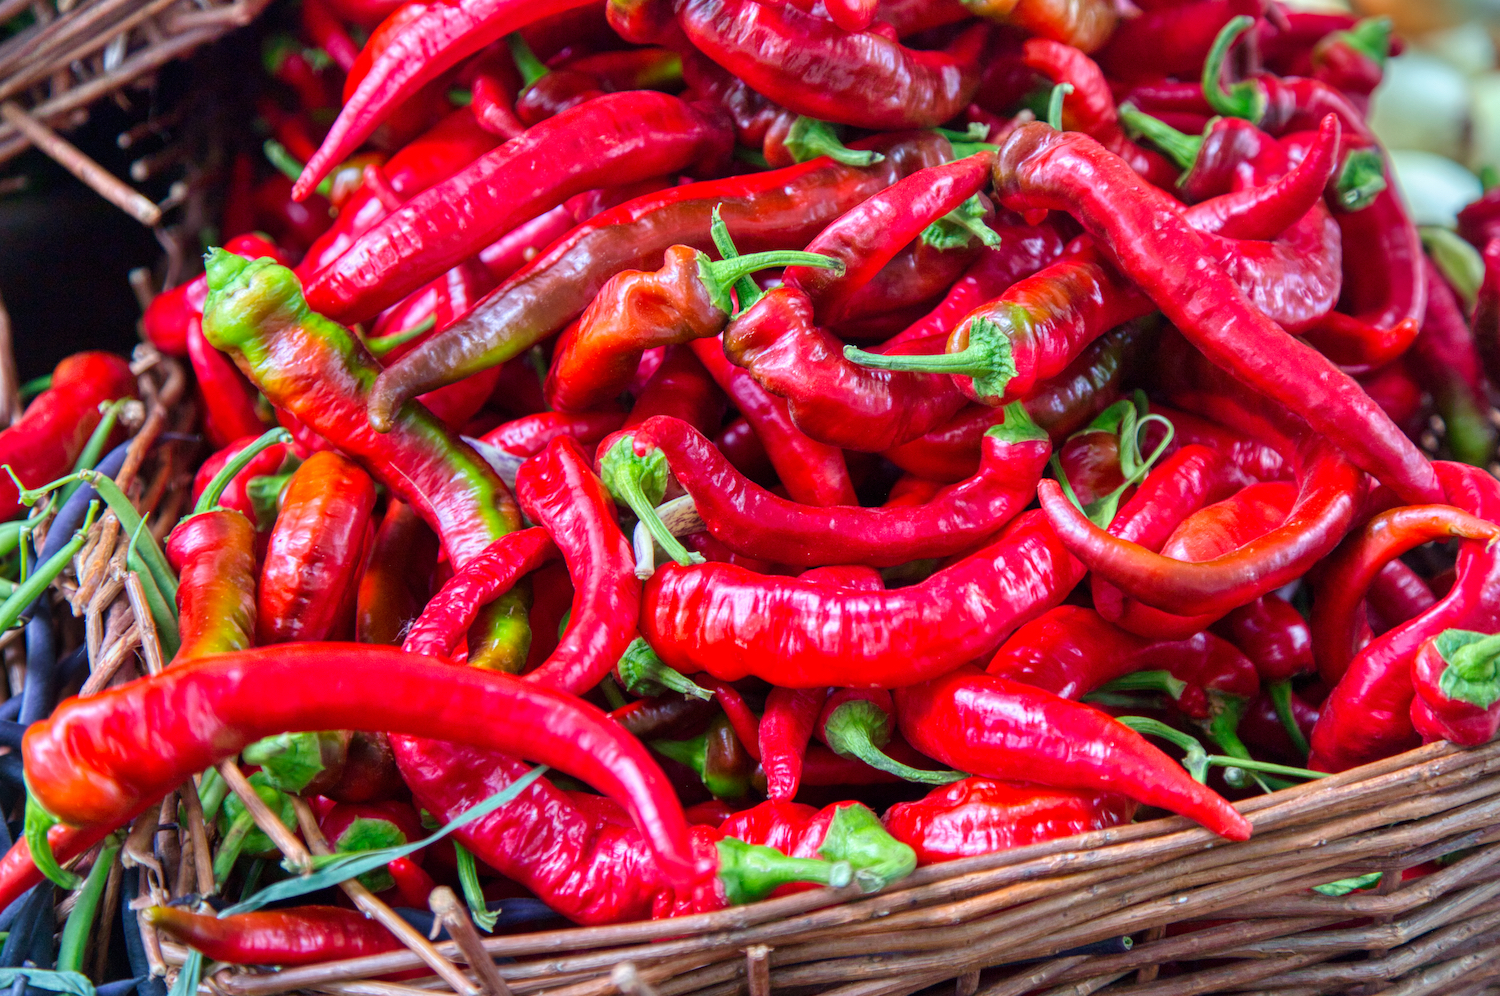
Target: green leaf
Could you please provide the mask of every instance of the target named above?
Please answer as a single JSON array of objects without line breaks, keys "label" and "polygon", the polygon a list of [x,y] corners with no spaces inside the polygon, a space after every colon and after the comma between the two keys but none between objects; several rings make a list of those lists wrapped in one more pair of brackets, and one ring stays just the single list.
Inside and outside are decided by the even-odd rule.
[{"label": "green leaf", "polygon": [[170,991],[168,996],[193,996],[197,991],[202,975],[204,960],[203,953],[191,949]]},{"label": "green leaf", "polygon": [[472,919],[476,925],[487,933],[493,932],[498,916],[498,911],[492,912],[488,910],[479,879],[476,860],[473,853],[455,841],[454,845],[457,868],[463,893]]},{"label": "green leaf", "polygon": [[19,978],[24,977],[30,986],[53,992],[75,994],[75,996],[94,996],[95,989],[88,977],[80,973],[71,971],[55,971],[29,967],[0,969],[0,987],[8,988]]},{"label": "green leaf", "polygon": [[1384,874],[1377,871],[1360,876],[1336,881],[1313,887],[1313,891],[1326,896],[1335,897],[1343,896],[1358,890],[1368,888],[1377,884]]},{"label": "green leaf", "polygon": [[315,870],[308,874],[277,882],[242,901],[221,911],[219,917],[257,910],[272,902],[294,898],[331,887],[431,845],[470,821],[485,816],[514,800],[549,769],[544,765],[539,765],[489,798],[462,813],[429,837],[402,846],[355,854],[320,856],[314,859]]}]

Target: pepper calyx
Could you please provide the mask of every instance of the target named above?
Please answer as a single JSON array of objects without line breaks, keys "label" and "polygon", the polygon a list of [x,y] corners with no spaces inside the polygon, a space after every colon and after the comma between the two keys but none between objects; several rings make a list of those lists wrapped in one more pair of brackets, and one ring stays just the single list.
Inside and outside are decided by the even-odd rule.
[{"label": "pepper calyx", "polygon": [[713,261],[705,252],[697,252],[698,272],[699,278],[707,290],[714,306],[727,315],[734,313],[734,300],[729,291],[738,286],[739,281],[760,270],[778,267],[803,266],[832,270],[837,277],[845,273],[844,261],[826,255],[793,250],[774,250]]},{"label": "pepper calyx", "polygon": [[824,726],[824,735],[830,748],[841,756],[855,758],[874,768],[918,784],[944,785],[969,777],[966,773],[949,770],[924,770],[907,765],[888,756],[881,749],[890,739],[890,716],[873,703],[858,699],[853,699],[840,705],[831,712]]},{"label": "pepper calyx", "polygon": [[633,436],[623,435],[600,459],[600,477],[613,496],[630,508],[658,545],[679,565],[689,566],[706,562],[700,555],[690,553],[668,529],[654,509],[664,495],[669,472],[665,455],[661,450],[653,448],[645,455],[636,454]]},{"label": "pepper calyx", "polygon": [[664,664],[644,638],[637,637],[627,648],[617,664],[615,673],[622,687],[633,694],[644,697],[653,697],[667,691],[674,691],[686,696],[710,701],[715,693],[698,685],[685,675]]},{"label": "pepper calyx", "polygon": [[1252,80],[1244,80],[1225,88],[1222,82],[1223,69],[1228,53],[1239,36],[1253,27],[1257,20],[1247,15],[1239,15],[1228,22],[1220,31],[1205,62],[1201,79],[1203,94],[1214,111],[1221,115],[1243,119],[1258,125],[1264,118],[1267,101],[1263,86]]},{"label": "pepper calyx", "polygon": [[1013,445],[1034,442],[1050,441],[1049,435],[1032,418],[1022,402],[1016,401],[1006,405],[1003,410],[1003,422],[986,430],[985,435]]},{"label": "pepper calyx", "polygon": [[799,116],[790,127],[783,142],[784,147],[796,163],[803,163],[824,155],[840,164],[857,167],[869,166],[883,161],[885,156],[872,150],[854,150],[845,146],[829,123],[805,116]]},{"label": "pepper calyx", "polygon": [[1001,237],[983,221],[987,212],[985,203],[979,194],[974,194],[957,207],[929,224],[919,237],[923,243],[941,251],[948,251],[966,248],[975,236],[986,246],[995,247],[1001,244]]},{"label": "pepper calyx", "polygon": [[[987,397],[1004,398],[1006,386],[1017,373],[1010,338],[1005,326],[987,316],[976,316],[969,322],[968,344],[960,351],[929,355],[874,354],[849,345],[844,348],[845,358],[862,366],[886,370],[945,374],[971,377],[975,393]],[[1010,326],[1019,326],[1029,320],[1021,307],[1010,308]]]},{"label": "pepper calyx", "polygon": [[287,792],[299,793],[332,766],[342,766],[347,757],[347,750],[350,734],[346,731],[321,731],[278,734],[265,738],[246,747],[240,754],[245,763],[258,766],[267,783],[274,788]]},{"label": "pepper calyx", "polygon": [[[740,255],[721,216],[720,205],[715,205],[711,214],[710,235],[723,260],[737,259]],[[750,276],[744,275],[733,284],[739,311],[747,310],[764,294]]]},{"label": "pepper calyx", "polygon": [[1065,98],[1074,92],[1075,88],[1071,83],[1062,82],[1054,85],[1051,90],[1049,95],[1047,117],[1047,124],[1056,131],[1063,131],[1062,117]]},{"label": "pepper calyx", "polygon": [[1336,202],[1339,208],[1348,214],[1368,207],[1388,186],[1383,158],[1376,148],[1364,148],[1349,152],[1335,182]]},{"label": "pepper calyx", "polygon": [[837,888],[848,885],[853,879],[853,870],[847,861],[832,862],[818,859],[791,858],[772,847],[748,844],[734,837],[723,837],[716,843],[719,859],[718,876],[730,905],[739,905],[762,898],[780,886],[793,883],[813,883]]},{"label": "pepper calyx", "polygon": [[819,854],[828,860],[848,862],[854,870],[854,879],[865,892],[874,891],[908,875],[915,869],[917,861],[915,851],[908,845],[897,840],[888,833],[872,810],[860,803],[849,803],[836,810],[818,850]]},{"label": "pepper calyx", "polygon": [[1194,136],[1183,132],[1148,114],[1141,111],[1129,101],[1120,106],[1118,112],[1120,120],[1132,138],[1144,137],[1170,158],[1180,169],[1189,170],[1195,164],[1204,142],[1204,135]]},{"label": "pepper calyx", "polygon": [[195,515],[218,509],[224,491],[234,478],[262,452],[272,446],[279,444],[290,444],[293,440],[291,433],[281,427],[266,432],[235,454],[208,483],[195,506],[193,513]]},{"label": "pepper calyx", "polygon": [[1433,647],[1447,665],[1439,679],[1440,690],[1450,699],[1467,703],[1486,710],[1500,700],[1500,636],[1450,628],[1432,639]]}]

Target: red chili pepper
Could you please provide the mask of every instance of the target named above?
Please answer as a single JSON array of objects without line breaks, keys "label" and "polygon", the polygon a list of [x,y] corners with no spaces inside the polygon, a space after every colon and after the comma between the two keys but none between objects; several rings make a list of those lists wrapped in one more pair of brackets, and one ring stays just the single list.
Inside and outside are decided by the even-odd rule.
[{"label": "red chili pepper", "polygon": [[1424,612],[1437,602],[1432,587],[1416,572],[1399,560],[1393,560],[1377,573],[1367,593],[1367,607],[1374,612],[1369,622],[1373,634],[1378,635]]},{"label": "red chili pepper", "polygon": [[259,180],[252,193],[256,229],[266,232],[294,259],[304,255],[332,226],[332,205],[325,196],[315,192],[310,194],[305,201],[299,202],[291,197],[292,180],[278,173]]},{"label": "red chili pepper", "polygon": [[1215,626],[1215,632],[1235,645],[1252,661],[1261,680],[1268,683],[1281,682],[1314,670],[1313,642],[1309,624],[1291,604],[1275,593],[1269,593],[1246,605],[1234,610]]},{"label": "red chili pepper", "polygon": [[1489,420],[1489,388],[1473,335],[1453,289],[1429,259],[1425,264],[1428,284],[1428,301],[1421,331],[1413,343],[1410,358],[1411,369],[1423,386],[1431,392],[1445,428],[1445,442],[1457,460],[1477,466],[1487,466],[1496,454],[1497,430]]},{"label": "red chili pepper", "polygon": [[1328,686],[1337,685],[1360,650],[1356,643],[1361,635],[1361,608],[1376,577],[1395,558],[1428,542],[1456,539],[1487,541],[1500,537],[1500,526],[1450,505],[1404,506],[1377,514],[1347,540],[1318,568],[1311,624],[1312,648],[1321,675]]},{"label": "red chili pepper", "polygon": [[504,423],[480,437],[480,441],[516,457],[524,458],[536,455],[555,439],[564,436],[572,438],[586,448],[595,447],[603,439],[620,428],[627,414],[618,408],[605,408],[580,412],[543,411]]},{"label": "red chili pepper", "polygon": [[667,738],[681,738],[701,731],[718,708],[709,700],[672,693],[657,697],[638,699],[609,713],[610,718],[617,722],[638,739],[645,741]]},{"label": "red chili pepper", "polygon": [[387,870],[393,878],[394,885],[404,904],[412,908],[421,909],[429,904],[432,891],[438,885],[427,872],[413,862],[410,857],[402,857],[387,863]]},{"label": "red chili pepper", "polygon": [[[526,757],[554,766],[619,798],[645,833],[662,873],[683,884],[700,880],[701,865],[693,857],[680,807],[646,750],[597,710],[566,694],[471,668],[441,668],[427,660],[389,647],[326,644],[285,646],[226,654],[85,698],[70,700],[28,731],[23,747],[35,803],[58,820],[78,827],[119,826],[185,779],[271,733],[371,725],[410,737],[446,737],[449,741]],[[154,731],[153,750],[145,754],[134,748],[142,721]]]},{"label": "red chili pepper", "polygon": [[1435,500],[1442,492],[1430,464],[1351,379],[1341,373],[1319,354],[1299,343],[1256,310],[1220,268],[1203,262],[1202,242],[1161,193],[1145,185],[1124,163],[1084,136],[1058,133],[1040,124],[1020,128],[1001,150],[995,182],[1007,207],[1028,209],[1055,208],[1073,211],[1126,274],[1138,282],[1193,344],[1253,390],[1286,406],[1408,500]]},{"label": "red chili pepper", "polygon": [[201,318],[194,316],[188,320],[187,351],[204,405],[204,427],[211,444],[219,449],[239,438],[258,435],[267,428],[256,405],[254,390],[230,360],[210,344],[203,335]]},{"label": "red chili pepper", "polygon": [[942,51],[915,51],[875,31],[850,32],[829,21],[802,12],[789,5],[769,6],[742,0],[680,0],[675,5],[679,26],[697,49],[776,103],[810,118],[879,130],[935,126],[952,118],[969,103],[979,82],[979,66],[990,31],[979,25],[964,31]]},{"label": "red chili pepper", "polygon": [[376,499],[374,483],[356,464],[334,452],[315,453],[292,475],[270,540],[260,578],[257,617],[257,640],[262,644],[325,639],[346,629],[352,621],[353,595],[371,529],[370,518]]},{"label": "red chili pepper", "polygon": [[[610,184],[631,183],[700,163],[709,164],[726,153],[730,139],[719,119],[673,97],[648,90],[602,96],[552,118],[484,156],[459,173],[423,191],[363,234],[338,260],[318,272],[306,289],[310,304],[319,311],[346,320],[367,319],[438,274],[462,261],[521,223],[563,203],[571,195]],[[556,165],[548,170],[537,169],[539,156]]]},{"label": "red chili pepper", "polygon": [[[30,401],[19,419],[0,432],[0,465],[7,466],[26,487],[36,487],[68,474],[103,417],[100,408],[104,403],[136,396],[136,379],[125,359],[106,352],[92,351],[72,354],[59,363],[52,373],[49,387]],[[17,486],[10,473],[0,479],[0,521],[14,519],[22,509]]]},{"label": "red chili pepper", "polygon": [[766,794],[770,801],[790,801],[796,794],[800,783],[804,754],[829,690],[825,688],[799,689],[778,688],[772,689],[767,698],[765,711],[760,721],[758,739],[762,767],[766,777]]},{"label": "red chili pepper", "polygon": [[748,421],[740,416],[732,421],[713,438],[714,445],[735,470],[757,485],[766,486],[774,482],[775,472],[768,455]]},{"label": "red chili pepper", "polygon": [[[858,802],[835,802],[821,809],[786,801],[772,800],[734,814],[720,824],[719,831],[749,844],[770,847],[793,858],[824,858],[850,861],[856,871],[856,877],[866,888],[877,888],[907,875],[915,868],[916,858],[910,847],[892,837],[870,809]],[[773,895],[806,890],[808,885],[782,886]]]},{"label": "red chili pepper", "polygon": [[[931,502],[898,510],[842,505],[822,508],[787,501],[745,480],[707,440],[677,420],[653,419],[630,431],[602,452],[606,481],[617,494],[628,497],[633,487],[627,476],[639,481],[647,471],[655,452],[663,455],[667,467],[689,495],[711,534],[737,552],[796,566],[859,564],[888,567],[924,557],[942,557],[973,549],[1010,521],[1027,502],[1051,452],[1047,438],[1016,404],[1007,410],[1007,423],[987,430],[980,469],[968,480],[938,493]],[[647,506],[637,512],[646,525],[664,527]]]},{"label": "red chili pepper", "polygon": [[[142,325],[148,340],[160,351],[179,358],[188,357],[188,332],[191,319],[200,319],[207,294],[206,275],[201,275],[155,296],[142,315]],[[255,258],[270,257],[284,263],[288,262],[285,253],[274,244],[253,233],[234,237],[225,243],[225,250]]]},{"label": "red chili pepper", "polygon": [[1177,181],[1177,172],[1169,161],[1159,153],[1140,147],[1130,140],[1121,124],[1113,95],[1099,65],[1077,48],[1044,38],[1029,38],[1023,48],[1023,61],[1027,66],[1057,83],[1067,83],[1074,89],[1063,98],[1063,123],[1065,130],[1082,132],[1089,135],[1123,159],[1152,184],[1169,189]]},{"label": "red chili pepper", "polygon": [[[847,866],[841,873],[831,862],[788,859],[769,849],[753,848],[702,825],[687,828],[685,839],[700,877],[694,881],[663,866],[661,848],[648,849],[640,831],[623,819],[624,813],[601,797],[561,791],[539,778],[512,802],[459,828],[453,835],[478,858],[546,902],[549,907],[580,924],[601,924],[711,910],[759,898],[787,881],[848,881]],[[419,754],[404,737],[396,739],[397,751],[417,801],[438,819],[449,819],[494,794],[524,774],[527,766],[512,758],[439,741],[426,742]],[[645,751],[621,730],[616,736],[630,741],[635,750]]]},{"label": "red chili pepper", "polygon": [[302,25],[312,42],[326,53],[336,66],[347,72],[353,67],[358,55],[358,48],[350,37],[346,29],[326,0],[314,0],[310,3],[304,3],[301,8]]},{"label": "red chili pepper", "polygon": [[1175,430],[1173,440],[1184,448],[1195,443],[1215,451],[1225,462],[1222,472],[1226,483],[1242,486],[1258,481],[1287,480],[1293,477],[1290,463],[1277,448],[1251,436],[1238,433],[1208,418],[1153,402],[1150,410],[1171,422]]},{"label": "red chili pepper", "polygon": [[893,739],[895,730],[894,705],[890,692],[883,689],[860,689],[842,688],[833,690],[826,700],[814,726],[814,736],[839,756],[856,758],[873,768],[888,772],[903,780],[926,784],[945,784],[963,777],[960,773],[910,765],[891,757],[884,750]]},{"label": "red chili pepper", "polygon": [[944,676],[896,691],[897,720],[902,733],[917,749],[949,766],[985,777],[1012,780],[1027,779],[1058,788],[1117,791],[1141,802],[1188,816],[1219,835],[1239,841],[1250,837],[1251,824],[1215,793],[1195,781],[1177,764],[1134,732],[1098,710],[1012,680],[964,668]]},{"label": "red chili pepper", "polygon": [[1476,746],[1491,742],[1500,728],[1500,691],[1497,687],[1495,654],[1498,641],[1491,634],[1450,628],[1424,642],[1413,662],[1413,679],[1416,695],[1411,710],[1412,722],[1425,743],[1443,739],[1462,746]]},{"label": "red chili pepper", "polygon": [[973,777],[935,788],[921,800],[895,804],[881,820],[894,838],[914,848],[919,866],[986,854],[1129,823],[1139,804],[1125,795],[1110,791],[1090,792],[1045,787],[1026,783]]},{"label": "red chili pepper", "polygon": [[[250,462],[229,481],[217,502],[222,508],[238,510],[254,525],[259,525],[256,506],[249,492],[249,485],[257,477],[277,475],[288,470],[288,464],[300,463],[286,444],[277,443],[257,452]],[[210,483],[229,462],[259,437],[247,436],[239,439],[210,456],[196,472],[192,486],[192,500],[196,505]]]},{"label": "red chili pepper", "polygon": [[1019,625],[1060,601],[1082,576],[1081,567],[1065,553],[1041,514],[1031,511],[1012,521],[991,544],[918,585],[884,592],[833,589],[792,578],[753,575],[747,570],[723,564],[664,565],[646,585],[641,624],[642,634],[667,664],[685,673],[704,671],[731,682],[752,673],[780,687],[892,687],[919,681],[983,654]]},{"label": "red chili pepper", "polygon": [[1344,30],[1332,31],[1321,37],[1310,53],[1311,76],[1343,92],[1360,110],[1367,110],[1370,95],[1383,79],[1385,63],[1391,52],[1391,21],[1387,18],[1366,18]]},{"label": "red chili pepper", "polygon": [[1203,0],[1150,11],[1140,17],[1123,20],[1097,58],[1109,79],[1121,82],[1143,82],[1169,77],[1197,79],[1221,28],[1237,15],[1261,16],[1265,7],[1263,0]]},{"label": "red chili pepper", "polygon": [[607,280],[623,269],[657,267],[666,248],[677,243],[706,251],[713,247],[710,230],[713,211],[719,210],[736,246],[743,252],[802,247],[831,220],[911,171],[952,158],[947,140],[928,132],[877,137],[859,144],[885,157],[873,166],[851,167],[821,159],[780,170],[690,184],[640,197],[598,215],[558,241],[494,291],[469,316],[391,368],[380,380],[370,408],[373,424],[381,428],[407,398],[519,354],[581,314]]},{"label": "red chili pepper", "polygon": [[[462,170],[497,144],[497,137],[480,126],[469,108],[459,108],[450,112],[426,132],[395,153],[377,172],[397,200],[409,198]],[[382,198],[376,188],[368,184],[354,193],[342,207],[337,220],[310,248],[297,269],[298,276],[306,281],[341,256],[356,239],[395,209]]]},{"label": "red chili pepper", "polygon": [[[1500,565],[1488,550],[1488,541],[1464,540],[1459,545],[1456,582],[1444,597],[1422,614],[1386,632],[1357,653],[1325,702],[1313,734],[1309,767],[1319,771],[1342,770],[1398,753],[1420,742],[1412,724],[1412,664],[1423,643],[1447,629],[1500,630]],[[1500,521],[1500,487],[1486,471],[1441,461],[1435,464],[1442,478],[1449,503],[1487,522]]]},{"label": "red chili pepper", "polygon": [[142,920],[181,944],[185,944],[212,960],[238,964],[293,966],[316,963],[329,958],[353,958],[403,949],[402,943],[383,926],[359,911],[333,906],[308,906],[235,914],[225,917],[194,913],[179,907],[150,906],[139,914]]},{"label": "red chili pepper", "polygon": [[792,421],[786,401],[770,394],[760,387],[747,372],[733,365],[725,355],[718,339],[700,339],[688,344],[694,355],[755,429],[770,457],[781,483],[797,502],[820,506],[858,504],[841,450],[810,438],[799,430]]},{"label": "red chili pepper", "polygon": [[578,0],[545,0],[538,2],[511,0],[469,0],[448,4],[433,4],[417,0],[398,9],[375,31],[345,85],[345,104],[320,148],[309,160],[298,183],[297,196],[306,196],[335,164],[348,157],[394,109],[459,62],[512,32],[546,16],[584,5]]},{"label": "red chili pepper", "polygon": [[[952,243],[944,239],[936,244],[920,237],[899,252],[848,300],[842,319],[835,323],[835,331],[852,337],[884,339],[909,327],[913,320],[925,318],[930,310],[981,257],[989,248],[965,229],[962,235],[954,234]],[[993,231],[993,211],[989,209],[980,221]],[[1003,245],[1006,233],[997,232]],[[966,244],[957,244],[958,238],[967,238]],[[1031,232],[1016,225],[1016,231]]]},{"label": "red chili pepper", "polygon": [[720,335],[735,307],[730,291],[734,283],[760,269],[812,262],[841,267],[841,261],[788,250],[712,261],[706,253],[681,245],[668,248],[662,268],[654,272],[625,270],[610,279],[578,321],[568,327],[555,346],[546,384],[547,401],[556,409],[583,411],[611,401],[627,388],[645,350]]}]

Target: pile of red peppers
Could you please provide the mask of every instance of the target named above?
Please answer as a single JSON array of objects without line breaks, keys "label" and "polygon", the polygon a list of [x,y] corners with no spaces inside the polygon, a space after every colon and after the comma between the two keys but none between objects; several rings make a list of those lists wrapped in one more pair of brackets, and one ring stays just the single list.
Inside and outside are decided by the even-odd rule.
[{"label": "pile of red peppers", "polygon": [[[238,756],[268,803],[305,796],[340,852],[407,844],[506,789],[539,763],[556,770],[452,835],[365,876],[393,904],[423,908],[435,883],[461,886],[481,926],[495,923],[486,903],[523,895],[582,925],[700,912],[815,885],[881,887],[924,865],[1174,813],[1232,841],[1253,833],[1234,801],[1442,740],[1481,745],[1500,731],[1500,503],[1492,384],[1500,384],[1500,192],[1473,204],[1430,259],[1364,116],[1393,44],[1387,23],[1290,11],[1275,0],[1152,0],[1123,21],[1112,0],[301,0],[302,31],[270,59],[279,197],[307,223],[266,225],[234,199],[203,276],[154,300],[142,325],[154,348],[189,361],[204,403],[204,452],[192,509],[164,543],[177,649],[167,670],[31,716],[20,748],[28,796],[26,836],[0,862],[0,908],[197,774]],[[350,910],[324,904],[216,918],[210,909],[148,909],[149,924],[217,960],[283,966],[392,949],[395,939]],[[0,443],[21,503],[42,503],[98,425],[100,405],[133,391],[110,357],[70,359]],[[216,847],[211,893],[234,896],[271,843],[211,775],[201,781]]]}]

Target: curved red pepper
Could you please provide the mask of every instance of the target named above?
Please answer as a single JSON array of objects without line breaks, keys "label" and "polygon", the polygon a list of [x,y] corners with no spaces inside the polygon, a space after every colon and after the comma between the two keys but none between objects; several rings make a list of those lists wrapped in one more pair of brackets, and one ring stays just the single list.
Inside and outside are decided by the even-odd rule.
[{"label": "curved red pepper", "polygon": [[150,906],[139,914],[142,920],[181,944],[186,944],[210,959],[234,964],[296,966],[333,959],[354,958],[403,949],[403,944],[383,926],[356,910],[331,906],[307,906],[235,914],[222,918],[177,907]]},{"label": "curved red pepper", "polygon": [[996,852],[1128,823],[1139,805],[1127,796],[1111,791],[1093,792],[1044,787],[1028,783],[973,777],[935,788],[920,801],[896,803],[881,820],[893,837],[915,849],[919,866]]},{"label": "curved red pepper", "polygon": [[979,82],[979,71],[990,29],[979,24],[963,32],[942,51],[915,51],[875,31],[849,32],[828,21],[785,5],[766,5],[747,0],[679,0],[675,5],[678,23],[694,47],[759,92],[792,111],[816,119],[878,130],[936,126],[954,117],[970,102]]},{"label": "curved red pepper", "polygon": [[881,592],[835,589],[793,578],[761,576],[727,564],[664,565],[646,585],[641,624],[642,634],[667,664],[689,675],[700,670],[731,682],[752,673],[782,687],[893,687],[925,680],[985,653],[1016,627],[1059,602],[1083,576],[1081,566],[1066,553],[1040,513],[1031,511],[1012,521],[991,544],[915,586]]},{"label": "curved red pepper", "polygon": [[167,539],[165,552],[179,577],[177,600],[180,648],[172,663],[212,654],[245,649],[253,645],[256,627],[256,532],[251,520],[236,510],[221,508],[194,515],[174,529]]},{"label": "curved red pepper", "polygon": [[1179,764],[1103,712],[1015,681],[965,668],[930,681],[896,690],[897,718],[902,733],[917,749],[954,768],[990,778],[1026,780],[1061,788],[1118,791],[1140,802],[1188,816],[1215,833],[1233,840],[1249,839],[1252,825],[1217,794],[1193,780]]},{"label": "curved red pepper", "polygon": [[[1036,123],[1019,128],[1001,151],[996,170],[996,187],[1007,206],[1029,210],[1055,208],[1073,212],[1127,275],[1140,283],[1169,318],[1211,360],[1231,372],[1252,389],[1285,405],[1409,501],[1436,500],[1442,490],[1428,461],[1361,389],[1319,354],[1295,340],[1254,308],[1222,270],[1202,260],[1207,254],[1200,239],[1161,192],[1144,184],[1123,162],[1083,135],[1059,133]],[[1181,291],[1190,280],[1192,294]]]},{"label": "curved red pepper", "polygon": [[1215,626],[1215,632],[1232,642],[1253,662],[1261,680],[1268,683],[1281,682],[1314,670],[1313,639],[1309,624],[1295,608],[1278,594],[1269,593],[1233,611]]},{"label": "curved red pepper", "polygon": [[1416,695],[1411,708],[1413,725],[1425,742],[1444,740],[1464,746],[1477,746],[1491,742],[1500,730],[1500,709],[1496,692],[1495,639],[1491,634],[1461,630],[1447,630],[1424,643],[1413,661],[1413,679]]},{"label": "curved red pepper", "polygon": [[671,96],[648,90],[602,96],[551,118],[475,161],[468,168],[420,193],[364,233],[338,260],[318,272],[305,289],[312,308],[342,320],[365,320],[478,251],[509,230],[581,192],[607,185],[621,185],[676,171],[695,163],[710,163],[726,154],[731,140],[727,127],[718,117]]}]

